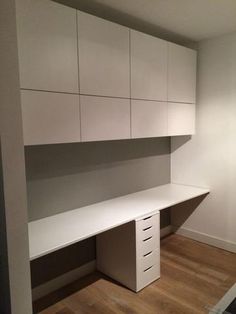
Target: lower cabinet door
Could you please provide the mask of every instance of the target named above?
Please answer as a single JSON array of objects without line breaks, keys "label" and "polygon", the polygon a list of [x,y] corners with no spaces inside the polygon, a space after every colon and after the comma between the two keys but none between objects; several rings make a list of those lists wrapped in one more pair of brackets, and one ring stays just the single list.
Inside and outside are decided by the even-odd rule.
[{"label": "lower cabinet door", "polygon": [[131,116],[132,134],[132,138],[156,137],[163,136],[168,136],[167,127],[167,103],[165,102],[152,101],[138,100],[131,100]]},{"label": "lower cabinet door", "polygon": [[107,97],[85,96],[80,96],[81,108],[81,129],[82,141],[100,141],[105,140],[126,139],[130,138],[130,99],[124,99]]},{"label": "lower cabinet door", "polygon": [[168,134],[169,136],[182,135],[190,135],[195,133],[195,104],[177,103],[168,103]]},{"label": "lower cabinet door", "polygon": [[58,93],[26,90],[22,90],[21,93],[22,116],[23,122],[24,145],[33,145],[48,144],[61,143],[80,142],[80,124],[79,101],[79,96],[77,95]]}]

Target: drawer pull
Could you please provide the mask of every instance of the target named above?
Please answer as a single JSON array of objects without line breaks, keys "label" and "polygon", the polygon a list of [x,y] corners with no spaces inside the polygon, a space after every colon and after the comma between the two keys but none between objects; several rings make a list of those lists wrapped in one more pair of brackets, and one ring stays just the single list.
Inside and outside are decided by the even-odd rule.
[{"label": "drawer pull", "polygon": [[153,265],[149,267],[142,272],[145,272],[149,270],[153,267]]},{"label": "drawer pull", "polygon": [[145,242],[153,238],[152,237],[152,236],[149,237],[143,240],[143,242]]},{"label": "drawer pull", "polygon": [[152,228],[152,226],[146,228],[144,228],[143,231],[146,231]]},{"label": "drawer pull", "polygon": [[151,216],[149,216],[145,218],[142,220],[147,220],[153,217]]},{"label": "drawer pull", "polygon": [[146,257],[152,253],[154,251],[151,251],[143,255],[143,257]]}]

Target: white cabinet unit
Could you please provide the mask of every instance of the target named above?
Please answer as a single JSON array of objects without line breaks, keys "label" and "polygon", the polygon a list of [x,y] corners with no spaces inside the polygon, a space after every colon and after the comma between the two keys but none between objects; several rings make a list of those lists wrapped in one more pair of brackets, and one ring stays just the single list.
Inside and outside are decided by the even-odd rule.
[{"label": "white cabinet unit", "polygon": [[131,98],[138,99],[143,99],[164,101],[167,100],[167,69],[168,47],[168,43],[165,41],[149,35],[132,30],[131,31]]},{"label": "white cabinet unit", "polygon": [[171,43],[169,43],[168,54],[168,101],[172,102],[195,103],[196,81],[196,58],[197,54],[194,50]]},{"label": "white cabinet unit", "polygon": [[113,98],[107,97],[80,96],[81,108],[81,129],[82,141],[96,141],[103,140],[122,139],[126,139],[130,138],[130,100],[128,99]]},{"label": "white cabinet unit", "polygon": [[52,1],[44,0],[16,0],[17,23],[18,39],[20,77],[20,88],[53,91],[78,93],[78,72],[77,41],[76,10],[56,3]]},{"label": "white cabinet unit", "polygon": [[173,103],[168,103],[168,132],[169,136],[182,135],[187,135],[194,134],[195,132],[195,104]]},{"label": "white cabinet unit", "polygon": [[137,221],[133,221],[121,226],[103,233],[97,236],[97,269],[126,286],[132,290],[137,292],[152,282],[160,277],[160,230],[159,213],[157,214],[145,217]]},{"label": "white cabinet unit", "polygon": [[80,128],[79,105],[79,96],[77,95],[58,93],[31,91],[21,91],[22,114],[23,120],[24,145],[48,144],[55,143],[80,142]]},{"label": "white cabinet unit", "polygon": [[152,137],[163,136],[168,136],[167,126],[167,122],[168,118],[167,115],[168,111],[168,107],[167,102],[148,101],[140,100],[131,100],[131,114],[132,138]]},{"label": "white cabinet unit", "polygon": [[129,84],[130,80],[129,51],[129,29],[125,27],[82,12],[78,12],[78,33],[80,84],[80,92],[83,94],[119,97],[130,97],[130,88]]}]

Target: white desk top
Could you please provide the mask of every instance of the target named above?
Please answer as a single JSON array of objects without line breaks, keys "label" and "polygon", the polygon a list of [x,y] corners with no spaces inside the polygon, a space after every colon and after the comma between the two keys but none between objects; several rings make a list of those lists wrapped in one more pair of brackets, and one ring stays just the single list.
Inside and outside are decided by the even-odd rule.
[{"label": "white desk top", "polygon": [[193,198],[209,193],[209,189],[175,184],[167,184],[150,189],[105,201],[77,209],[72,210],[59,214],[38,220],[29,223],[29,233],[30,259],[33,260],[62,248],[70,245],[85,239],[133,220],[137,220],[143,216],[156,213],[161,210]]}]

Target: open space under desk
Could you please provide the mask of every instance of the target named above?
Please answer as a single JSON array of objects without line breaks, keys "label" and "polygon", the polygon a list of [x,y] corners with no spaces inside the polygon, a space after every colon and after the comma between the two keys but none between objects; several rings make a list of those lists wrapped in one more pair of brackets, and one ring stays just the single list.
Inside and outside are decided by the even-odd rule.
[{"label": "open space under desk", "polygon": [[173,184],[167,184],[150,189],[105,201],[77,209],[72,210],[59,214],[38,220],[29,223],[29,235],[30,257],[31,261],[62,248],[96,235],[108,230],[122,225],[131,221],[140,219],[143,217],[157,213],[161,210],[199,196],[209,193],[209,189],[183,185]]}]

